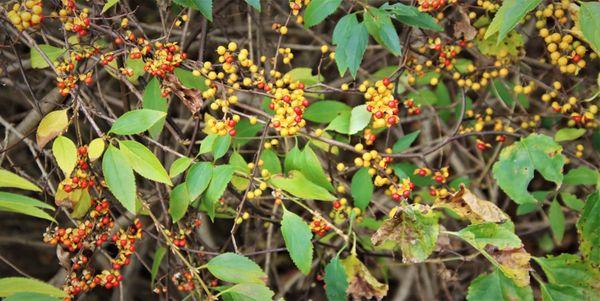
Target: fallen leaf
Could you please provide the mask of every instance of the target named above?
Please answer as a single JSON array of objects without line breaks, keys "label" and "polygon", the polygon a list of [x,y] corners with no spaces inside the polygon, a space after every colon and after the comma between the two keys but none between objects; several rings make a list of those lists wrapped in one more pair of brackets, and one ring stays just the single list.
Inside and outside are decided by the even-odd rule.
[{"label": "fallen leaf", "polygon": [[376,298],[380,300],[387,295],[388,285],[381,283],[373,276],[371,274],[366,266],[353,254],[340,261],[344,267],[349,284],[346,293],[352,295],[353,299],[357,300]]},{"label": "fallen leaf", "polygon": [[437,207],[447,208],[452,210],[462,218],[467,219],[472,223],[490,222],[499,223],[509,220],[509,217],[498,207],[493,203],[479,198],[462,184],[459,191],[444,198],[437,198],[434,204],[434,208]]}]

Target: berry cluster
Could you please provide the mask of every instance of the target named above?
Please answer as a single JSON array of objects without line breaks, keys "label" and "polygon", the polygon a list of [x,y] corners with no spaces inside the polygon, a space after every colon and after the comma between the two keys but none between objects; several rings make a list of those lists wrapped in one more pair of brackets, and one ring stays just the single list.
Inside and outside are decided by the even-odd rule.
[{"label": "berry cluster", "polygon": [[177,289],[178,290],[182,292],[190,292],[194,290],[195,286],[192,273],[188,271],[183,271],[185,272],[178,272],[173,274],[172,279],[173,283],[176,285]]},{"label": "berry cluster", "polygon": [[296,21],[299,25],[303,23],[303,16],[299,15],[301,9],[309,4],[311,0],[290,0],[289,3],[292,15],[296,16],[297,17]]},{"label": "berry cluster", "polygon": [[[283,136],[294,136],[301,128],[305,126],[306,122],[303,118],[304,110],[308,107],[310,103],[304,96],[304,84],[300,83],[290,83],[291,79],[284,77],[281,86],[280,85],[272,92],[273,96],[269,105],[269,108],[275,112],[270,125],[276,129]],[[288,87],[284,88],[284,84],[288,84]]]},{"label": "berry cluster", "polygon": [[406,100],[403,103],[404,106],[407,110],[408,115],[411,116],[416,115],[420,115],[421,113],[421,105],[419,104],[415,104],[414,100],[411,98]]},{"label": "berry cluster", "polygon": [[69,193],[77,189],[87,189],[97,184],[95,180],[95,176],[89,172],[89,165],[87,161],[87,146],[83,146],[79,147],[77,151],[78,157],[76,168],[72,177],[68,177],[62,181],[59,185],[59,190],[63,190],[64,192]]},{"label": "berry cluster", "polygon": [[[169,73],[172,73],[187,57],[186,53],[182,52],[181,47],[175,43],[168,43],[154,42],[154,49],[148,51],[150,44],[143,48],[143,53],[148,54],[144,68],[144,70],[153,75],[163,78]],[[136,55],[136,59],[142,55],[138,52],[133,52],[129,55]]]},{"label": "berry cluster", "polygon": [[77,33],[80,38],[87,35],[91,26],[91,21],[89,17],[89,9],[85,8],[79,12],[74,0],[62,0],[63,8],[59,10],[58,14],[54,13],[53,12],[52,16],[58,16],[60,20],[64,25],[64,29],[71,32]]},{"label": "berry cluster", "polygon": [[331,227],[325,223],[322,219],[314,217],[311,223],[310,224],[310,228],[313,233],[318,236],[323,237],[327,232],[331,230]]},{"label": "berry cluster", "polygon": [[10,21],[18,30],[22,31],[39,24],[43,21],[44,17],[42,14],[42,0],[28,0],[21,3],[14,4],[12,8],[7,15]]},{"label": "berry cluster", "polygon": [[385,126],[390,127],[398,123],[399,119],[398,115],[399,111],[398,107],[399,101],[394,98],[394,85],[387,77],[382,80],[376,82],[372,87],[369,81],[363,82],[359,87],[359,91],[363,92],[366,102],[367,110],[373,114],[374,119],[371,126],[376,129],[381,128]]},{"label": "berry cluster", "polygon": [[457,1],[455,0],[449,0],[451,1],[443,0],[419,0],[418,3],[419,4],[418,8],[423,11],[434,11],[441,10],[446,4],[450,3],[454,3]]},{"label": "berry cluster", "polygon": [[207,120],[207,127],[210,132],[214,134],[217,134],[221,136],[225,136],[227,134],[234,137],[237,133],[235,127],[240,119],[240,115],[234,115],[231,117],[226,117],[222,120],[212,119]]}]

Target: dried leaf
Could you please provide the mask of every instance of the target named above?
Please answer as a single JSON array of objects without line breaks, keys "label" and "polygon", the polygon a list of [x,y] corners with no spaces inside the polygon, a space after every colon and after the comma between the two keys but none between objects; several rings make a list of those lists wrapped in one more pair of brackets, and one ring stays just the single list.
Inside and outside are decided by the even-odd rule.
[{"label": "dried leaf", "polygon": [[521,287],[529,285],[530,281],[529,270],[531,269],[530,264],[531,255],[522,247],[517,248],[493,249],[487,251],[498,263],[500,268],[505,275],[513,280],[517,286]]},{"label": "dried leaf", "polygon": [[170,89],[184,104],[188,108],[192,114],[195,114],[202,108],[203,104],[201,93],[198,89],[192,88],[186,88],[177,77],[173,74],[168,74],[163,81],[163,85]]},{"label": "dried leaf", "polygon": [[509,220],[509,217],[499,208],[493,203],[479,198],[462,184],[459,191],[447,197],[436,199],[433,207],[441,207],[451,209],[462,218],[467,219],[472,223],[490,222],[499,223]]},{"label": "dried leaf", "polygon": [[368,269],[361,261],[357,259],[355,255],[351,255],[340,261],[344,267],[349,284],[346,293],[352,295],[354,300],[360,300],[363,298],[370,299],[375,297],[380,300],[387,295],[388,285],[379,282],[376,278],[372,276]]},{"label": "dried leaf", "polygon": [[458,15],[458,20],[454,24],[454,35],[457,39],[464,38],[464,40],[469,41],[473,40],[477,34],[477,30],[470,24],[470,19],[466,10],[463,6],[459,6],[458,9],[459,14]]},{"label": "dried leaf", "polygon": [[393,219],[386,220],[372,237],[371,240],[374,245],[378,245],[387,240],[391,240],[397,243],[400,247],[403,257],[403,262],[415,263],[424,261],[435,249],[439,233],[438,212],[433,212],[430,208],[416,204],[413,204],[404,208],[399,208]]}]

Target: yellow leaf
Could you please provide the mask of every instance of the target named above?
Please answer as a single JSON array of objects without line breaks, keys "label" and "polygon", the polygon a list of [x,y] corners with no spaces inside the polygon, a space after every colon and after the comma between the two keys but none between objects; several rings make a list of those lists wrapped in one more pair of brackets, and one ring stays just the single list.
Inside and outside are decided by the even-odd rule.
[{"label": "yellow leaf", "polygon": [[42,148],[50,141],[59,135],[67,129],[68,123],[67,109],[50,112],[40,122],[38,126],[36,136],[39,147]]},{"label": "yellow leaf", "polygon": [[105,147],[105,143],[103,139],[101,138],[97,138],[93,140],[92,140],[88,146],[88,157],[90,161],[94,161],[100,157],[104,151]]}]

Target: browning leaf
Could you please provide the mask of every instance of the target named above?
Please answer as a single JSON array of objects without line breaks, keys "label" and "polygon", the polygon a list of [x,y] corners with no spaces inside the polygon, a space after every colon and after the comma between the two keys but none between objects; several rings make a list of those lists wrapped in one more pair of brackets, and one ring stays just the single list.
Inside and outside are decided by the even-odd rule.
[{"label": "browning leaf", "polygon": [[474,39],[477,34],[477,30],[470,24],[470,19],[465,8],[459,5],[458,10],[459,14],[458,15],[458,20],[454,24],[454,36],[459,39],[464,37],[465,41],[470,41]]},{"label": "browning leaf", "polygon": [[184,104],[188,108],[192,114],[195,114],[202,108],[203,104],[201,93],[198,89],[192,88],[186,88],[174,74],[168,74],[163,81],[163,85],[170,89]]},{"label": "browning leaf", "polygon": [[490,222],[499,223],[509,220],[509,217],[499,208],[493,203],[479,198],[469,190],[465,188],[465,186],[461,184],[459,191],[454,194],[442,199],[436,199],[433,207],[444,207],[452,210],[462,218],[467,219],[472,223]]},{"label": "browning leaf", "polygon": [[352,295],[354,300],[362,300],[362,298],[370,299],[375,297],[380,300],[387,295],[388,285],[380,283],[376,278],[372,276],[368,269],[361,261],[357,259],[355,255],[351,255],[346,258],[341,260],[342,265],[344,266],[349,285],[345,293]]},{"label": "browning leaf", "polygon": [[530,277],[529,275],[531,255],[522,246],[517,248],[510,248],[500,249],[494,248],[488,252],[498,263],[501,270],[505,275],[513,280],[517,286],[522,287],[529,285],[530,281]]},{"label": "browning leaf", "polygon": [[371,240],[374,245],[378,245],[387,240],[391,240],[397,243],[400,247],[403,257],[403,262],[415,263],[424,261],[435,249],[439,233],[438,214],[434,212],[428,207],[416,204],[412,204],[403,208],[399,208],[393,219],[385,220],[376,233],[372,236]]}]

